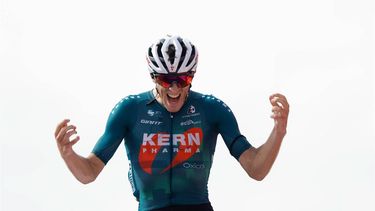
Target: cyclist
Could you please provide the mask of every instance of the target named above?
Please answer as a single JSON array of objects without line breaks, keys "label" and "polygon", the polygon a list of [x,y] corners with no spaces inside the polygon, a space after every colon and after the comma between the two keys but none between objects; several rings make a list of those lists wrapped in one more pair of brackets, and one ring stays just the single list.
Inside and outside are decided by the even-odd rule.
[{"label": "cyclist", "polygon": [[269,99],[272,107],[272,117],[274,121],[274,126],[268,140],[261,146],[257,148],[252,146],[240,132],[235,118],[229,107],[219,99],[211,95],[205,95],[191,90],[192,81],[197,68],[198,52],[196,48],[189,40],[176,36],[166,36],[149,47],[146,57],[151,78],[155,84],[155,88],[149,91],[135,95],[130,95],[122,99],[113,109],[109,116],[104,133],[97,142],[89,156],[83,157],[77,154],[72,147],[80,139],[76,131],[76,126],[70,124],[68,119],[63,120],[56,128],[55,137],[61,156],[74,176],[81,182],[86,184],[94,181],[111,158],[123,139],[130,165],[128,177],[133,190],[133,194],[139,202],[139,211],[154,210],[185,210],[206,211],[213,210],[208,197],[207,184],[215,150],[217,135],[221,135],[232,156],[237,159],[250,177],[256,180],[261,180],[267,175],[277,156],[281,144],[286,132],[289,106],[285,96],[278,94],[271,95]]}]

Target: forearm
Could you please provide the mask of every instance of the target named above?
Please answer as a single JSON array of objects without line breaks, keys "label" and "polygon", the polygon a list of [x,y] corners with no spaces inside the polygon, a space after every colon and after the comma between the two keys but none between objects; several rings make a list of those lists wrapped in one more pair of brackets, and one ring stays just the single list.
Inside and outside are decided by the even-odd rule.
[{"label": "forearm", "polygon": [[269,172],[278,154],[285,133],[280,133],[274,128],[266,142],[258,148],[251,148],[244,152],[241,156],[239,160],[241,165],[245,170],[250,177],[254,179],[259,181],[263,179]]},{"label": "forearm", "polygon": [[272,113],[271,118],[274,119],[274,127],[269,137],[265,143],[261,147],[257,148],[252,147],[247,150],[243,152],[239,159],[240,164],[245,170],[249,176],[257,180],[261,180],[267,175],[271,168],[277,156],[282,142],[287,130],[287,125],[289,113],[289,104],[286,98],[281,94],[276,93],[270,96],[270,102],[272,106]]},{"label": "forearm", "polygon": [[93,165],[88,158],[85,158],[73,152],[71,154],[63,156],[62,157],[72,174],[76,177],[77,180],[84,184],[87,184],[95,180],[99,172],[95,172],[95,167],[94,169]]},{"label": "forearm", "polygon": [[280,133],[274,128],[266,142],[260,147],[256,150],[256,153],[253,162],[253,169],[254,173],[258,178],[262,179],[267,175],[271,168],[277,156],[283,139],[285,135],[285,133]]},{"label": "forearm", "polygon": [[77,134],[76,130],[76,126],[72,125],[68,125],[69,119],[65,119],[56,127],[55,134],[56,143],[61,156],[72,173],[81,183],[86,184],[94,181],[104,167],[105,165],[101,160],[92,153],[86,158],[83,157],[74,152],[72,146],[80,140],[79,136],[72,138],[73,134]]}]

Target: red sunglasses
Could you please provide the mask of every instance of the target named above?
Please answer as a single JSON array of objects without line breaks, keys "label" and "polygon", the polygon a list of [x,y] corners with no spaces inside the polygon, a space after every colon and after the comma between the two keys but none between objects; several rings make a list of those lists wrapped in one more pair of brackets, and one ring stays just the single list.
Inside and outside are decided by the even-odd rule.
[{"label": "red sunglasses", "polygon": [[155,79],[158,84],[165,88],[169,88],[175,82],[177,83],[178,87],[184,88],[192,83],[193,76],[190,74],[180,75],[176,75],[158,74],[160,75],[155,75]]}]

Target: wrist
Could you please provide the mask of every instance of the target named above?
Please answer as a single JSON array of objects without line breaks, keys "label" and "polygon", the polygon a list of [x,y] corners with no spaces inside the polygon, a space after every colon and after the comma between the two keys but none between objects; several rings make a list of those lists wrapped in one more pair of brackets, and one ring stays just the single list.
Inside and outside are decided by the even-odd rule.
[{"label": "wrist", "polygon": [[284,128],[282,129],[275,126],[273,129],[273,132],[275,136],[282,139],[286,134],[287,133],[286,128]]},{"label": "wrist", "polygon": [[75,154],[73,150],[72,150],[68,152],[64,151],[66,152],[60,152],[61,157],[65,160],[67,160],[74,156],[74,154]]}]

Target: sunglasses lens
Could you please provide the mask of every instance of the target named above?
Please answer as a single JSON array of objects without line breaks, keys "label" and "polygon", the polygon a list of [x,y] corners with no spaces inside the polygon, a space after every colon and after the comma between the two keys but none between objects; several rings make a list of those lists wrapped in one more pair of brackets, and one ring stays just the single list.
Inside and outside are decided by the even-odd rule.
[{"label": "sunglasses lens", "polygon": [[157,75],[156,78],[157,83],[164,87],[165,88],[169,88],[175,81],[179,87],[185,87],[191,84],[193,77],[189,75],[179,75],[175,76],[167,75]]}]

